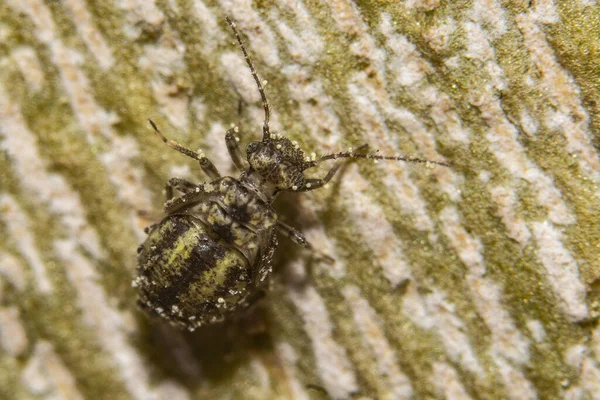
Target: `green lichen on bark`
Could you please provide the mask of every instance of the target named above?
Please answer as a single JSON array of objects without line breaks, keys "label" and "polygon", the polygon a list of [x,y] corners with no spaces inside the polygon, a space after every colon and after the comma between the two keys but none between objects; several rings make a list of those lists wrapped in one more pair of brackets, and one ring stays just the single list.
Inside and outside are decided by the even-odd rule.
[{"label": "green lichen on bark", "polygon": [[[0,373],[0,397],[5,398],[195,398],[450,398],[448,390],[476,399],[595,396],[600,368],[598,314],[600,310],[599,134],[599,8],[578,2],[424,2],[306,1],[290,8],[282,2],[215,2],[175,1],[137,2],[0,0],[0,236]],[[134,307],[136,292],[131,286],[142,229],[162,207],[164,184],[174,169],[194,180],[203,180],[195,163],[163,146],[145,122],[150,116],[168,136],[218,159],[225,152],[224,133],[231,123],[239,125],[243,145],[260,137],[262,113],[252,81],[223,17],[236,18],[266,88],[275,118],[273,126],[310,152],[327,152],[368,143],[384,152],[448,159],[451,169],[364,163],[349,165],[329,187],[313,194],[283,198],[277,206],[285,220],[305,230],[318,246],[333,252],[338,264],[330,269],[283,240],[268,297],[246,318],[188,335],[147,319]],[[27,137],[33,137],[47,183],[29,175]],[[34,259],[38,256],[54,289],[49,295],[38,292]],[[26,350],[11,353],[11,335],[16,323],[27,337]],[[52,191],[57,176],[64,181],[74,200]],[[97,235],[99,254],[82,239],[89,228]],[[348,293],[359,293],[369,312],[350,302]],[[99,41],[108,46],[113,62],[105,66]],[[23,277],[26,289],[15,287],[14,276]],[[17,321],[6,310],[15,305],[19,311]],[[182,113],[186,121],[176,121],[170,111]],[[26,221],[21,230],[10,222],[16,219]],[[308,277],[296,276],[310,263]],[[301,302],[314,306],[314,319]],[[40,87],[35,87],[35,74],[41,74]],[[75,210],[83,209],[83,223]],[[239,72],[229,67],[239,61]]]}]

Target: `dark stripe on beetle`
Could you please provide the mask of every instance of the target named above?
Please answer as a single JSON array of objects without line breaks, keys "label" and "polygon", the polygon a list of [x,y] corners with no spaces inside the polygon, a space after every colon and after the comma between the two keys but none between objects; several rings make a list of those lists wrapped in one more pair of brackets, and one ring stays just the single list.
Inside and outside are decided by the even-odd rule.
[{"label": "dark stripe on beetle", "polygon": [[[186,258],[177,259],[179,275],[175,277],[171,276],[163,278],[169,282],[171,286],[165,287],[155,285],[149,286],[153,303],[169,312],[171,306],[177,302],[177,296],[188,286],[202,276],[202,272],[212,268],[216,265],[216,260],[223,257],[223,253],[213,237],[209,236],[210,229],[198,220],[193,221],[193,217],[182,215],[168,216],[168,221],[164,221],[176,229],[164,233],[161,243],[165,248],[161,252],[165,257],[159,258],[160,267],[156,266],[152,268],[155,275],[163,275],[166,269],[173,266],[166,265],[169,258],[171,258],[179,244],[179,240],[187,235],[191,229],[197,231],[197,246],[191,249],[185,243],[185,249],[190,255]],[[208,248],[210,251],[201,251],[199,256],[197,251]]]},{"label": "dark stripe on beetle", "polygon": [[[158,269],[150,267],[149,272],[161,281],[166,280],[172,285],[166,288],[159,285],[147,285],[146,290],[142,289],[144,300],[149,301],[153,307],[161,307],[164,311],[167,318],[173,320],[185,320],[186,316],[207,314],[222,314],[223,312],[216,309],[215,302],[219,297],[226,297],[230,295],[228,291],[240,276],[240,269],[248,268],[247,261],[243,264],[232,264],[231,271],[225,271],[223,283],[213,285],[213,293],[203,302],[198,302],[189,297],[189,286],[207,277],[203,274],[216,267],[219,261],[223,260],[228,252],[237,250],[224,248],[223,245],[216,242],[216,238],[205,234],[210,229],[197,220],[192,220],[190,216],[173,216],[163,222],[167,229],[161,232],[161,243],[165,249],[164,254],[167,255],[158,262],[164,267]],[[176,260],[180,263],[179,276],[162,277],[168,259],[172,257],[174,250],[180,246],[182,238],[188,236],[190,229],[194,229],[196,236],[193,241],[187,243],[183,242],[183,249],[179,249],[179,253],[189,253],[189,258]],[[171,314],[172,305],[177,305],[180,310],[184,311],[184,317],[179,317]],[[195,306],[193,310],[185,310],[191,301]],[[177,227],[175,236],[170,231],[170,227]],[[209,285],[209,282],[200,282],[201,285]],[[250,275],[245,278],[251,280]],[[239,257],[244,257],[239,253]]]}]

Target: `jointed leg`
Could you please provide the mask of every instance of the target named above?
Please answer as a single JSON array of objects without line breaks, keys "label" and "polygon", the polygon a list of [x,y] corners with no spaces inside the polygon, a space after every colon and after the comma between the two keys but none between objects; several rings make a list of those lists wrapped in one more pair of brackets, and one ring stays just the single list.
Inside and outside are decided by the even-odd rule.
[{"label": "jointed leg", "polygon": [[238,140],[235,135],[237,127],[228,130],[225,137],[226,145],[230,156],[235,166],[241,171],[247,170],[249,166],[247,160],[243,156],[238,144]]},{"label": "jointed leg", "polygon": [[165,203],[166,203],[172,200],[174,196],[173,195],[173,187],[170,183],[170,180],[165,186]]},{"label": "jointed leg", "polygon": [[[324,178],[320,179],[306,179],[303,186],[296,189],[298,192],[315,190],[320,188],[327,184],[333,177],[340,168],[342,166],[342,162],[337,162],[328,172]],[[369,146],[365,144],[356,149],[359,155],[362,150],[364,150]],[[314,165],[318,165],[319,161]]]},{"label": "jointed leg", "polygon": [[171,178],[165,186],[165,205],[173,200],[174,195],[173,188],[185,194],[195,192],[197,191],[198,186],[184,179],[178,178]]},{"label": "jointed leg", "polygon": [[304,247],[310,250],[316,254],[320,258],[328,263],[332,264],[334,263],[334,259],[328,255],[321,252],[313,247],[306,239],[302,233],[298,231],[294,228],[278,220],[276,227],[279,233],[289,238],[295,243]]},{"label": "jointed leg", "polygon": [[320,179],[306,179],[303,187],[298,188],[297,191],[311,191],[322,187],[327,184],[339,169],[342,164],[337,162],[329,171],[324,178]]},{"label": "jointed leg", "polygon": [[206,158],[204,154],[200,152],[195,152],[187,148],[172,140],[166,138],[160,131],[153,121],[149,119],[149,121],[155,132],[162,140],[165,143],[170,147],[198,161],[202,169],[208,176],[212,180],[216,180],[221,176],[216,168],[208,158]]},{"label": "jointed leg", "polygon": [[197,187],[198,186],[184,179],[178,178],[171,178],[168,183],[167,186],[174,188],[183,193],[189,193],[195,191]]}]

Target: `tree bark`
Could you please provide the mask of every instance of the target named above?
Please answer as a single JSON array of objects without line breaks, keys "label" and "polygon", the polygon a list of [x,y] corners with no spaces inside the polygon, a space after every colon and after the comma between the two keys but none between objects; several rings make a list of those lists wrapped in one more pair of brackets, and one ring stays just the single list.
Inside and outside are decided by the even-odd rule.
[{"label": "tree bark", "polygon": [[[193,1],[0,0],[0,237],[0,398],[5,399],[470,399],[600,399],[600,154],[600,68],[600,9],[595,1],[455,2],[406,0],[402,2],[330,1]],[[143,229],[160,218],[166,180],[172,177],[206,181],[196,162],[166,147],[152,132],[146,120],[151,117],[168,137],[206,154],[223,174],[236,176],[223,141],[228,127],[238,125],[242,147],[261,137],[263,114],[259,93],[224,16],[234,19],[266,89],[272,111],[271,130],[298,142],[309,157],[369,144],[370,151],[449,163],[450,167],[391,161],[358,160],[347,163],[326,188],[311,193],[282,195],[275,204],[281,219],[304,232],[317,249],[336,259],[330,266],[281,237],[268,295],[249,313],[231,321],[187,334],[148,318],[135,307],[136,248],[146,238]],[[306,172],[312,177],[324,177],[327,167]]]}]

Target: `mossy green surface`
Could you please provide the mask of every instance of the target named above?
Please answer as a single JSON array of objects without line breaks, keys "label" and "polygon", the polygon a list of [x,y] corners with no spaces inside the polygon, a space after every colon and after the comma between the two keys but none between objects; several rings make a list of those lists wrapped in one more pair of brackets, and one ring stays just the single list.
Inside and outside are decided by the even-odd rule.
[{"label": "mossy green surface", "polygon": [[[98,274],[98,283],[113,306],[139,327],[127,339],[146,365],[152,385],[174,381],[194,398],[229,399],[289,398],[288,375],[276,350],[278,343],[288,343],[298,356],[295,378],[310,398],[327,398],[320,381],[317,358],[302,319],[287,292],[286,270],[296,259],[305,262],[309,255],[282,242],[270,295],[252,320],[210,328],[195,335],[179,333],[143,318],[134,307],[136,293],[131,286],[139,237],[130,220],[140,212],[159,213],[163,199],[163,188],[172,167],[188,163],[194,175],[204,180],[195,163],[163,146],[146,125],[150,116],[168,135],[194,149],[207,146],[205,135],[214,124],[240,124],[244,144],[259,137],[260,126],[255,124],[256,104],[245,104],[238,113],[239,95],[223,70],[221,54],[237,51],[218,2],[206,2],[225,37],[209,56],[201,49],[205,42],[191,1],[175,1],[177,11],[165,0],[154,4],[164,17],[162,24],[138,26],[142,33],[133,41],[124,33],[125,15],[113,2],[90,0],[84,3],[116,62],[103,71],[77,30],[77,22],[65,2],[41,2],[51,11],[57,38],[71,50],[83,55],[79,65],[96,105],[116,115],[112,130],[120,138],[133,138],[139,150],[130,163],[143,172],[143,186],[150,194],[153,210],[139,210],[122,199],[100,155],[117,151],[103,134],[85,132],[62,82],[62,72],[47,45],[36,34],[35,24],[9,2],[0,0],[1,42],[1,90],[17,105],[29,130],[35,135],[41,157],[47,161],[48,172],[60,175],[79,196],[87,223],[95,229],[105,256],[99,259],[85,253]],[[565,353],[575,345],[588,344],[600,313],[600,229],[598,183],[587,177],[568,149],[566,136],[541,124],[535,135],[527,135],[517,122],[524,111],[540,122],[554,106],[543,89],[528,82],[545,78],[532,60],[514,18],[528,11],[524,2],[502,2],[508,21],[506,33],[490,40],[508,86],[494,92],[505,116],[517,127],[517,141],[526,156],[550,177],[577,222],[559,227],[562,245],[577,261],[581,281],[586,285],[589,318],[575,323],[564,314],[560,300],[549,286],[533,240],[523,247],[510,237],[489,191],[495,186],[514,185],[517,198],[516,216],[528,223],[546,221],[548,210],[541,206],[530,182],[515,180],[494,155],[485,116],[473,103],[473,95],[493,79],[480,61],[462,56],[469,40],[461,22],[470,19],[471,2],[440,1],[433,10],[408,10],[402,3],[361,1],[343,5],[358,13],[376,48],[390,55],[380,25],[383,12],[391,17],[396,33],[403,35],[430,66],[420,86],[431,85],[447,95],[464,128],[470,131],[470,143],[462,145],[442,134],[436,143],[438,153],[452,163],[451,171],[459,177],[460,203],[456,203],[440,190],[436,177],[429,168],[410,165],[408,175],[417,186],[436,231],[442,232],[441,213],[453,206],[468,234],[481,240],[487,278],[502,287],[501,305],[510,315],[516,328],[529,340],[529,362],[515,366],[533,386],[540,399],[560,398],[572,386],[582,384],[577,368],[566,361]],[[315,265],[309,282],[324,300],[332,325],[332,338],[343,347],[355,373],[360,396],[375,398],[389,388],[377,369],[376,358],[364,342],[340,289],[349,285],[357,287],[381,320],[385,337],[398,356],[399,369],[410,379],[415,399],[441,398],[431,382],[433,363],[443,361],[454,367],[467,394],[477,400],[509,397],[490,350],[494,338],[474,302],[467,279],[469,273],[450,240],[440,233],[434,244],[413,216],[406,216],[397,193],[389,193],[385,174],[376,164],[358,163],[359,175],[370,183],[365,193],[390,223],[422,296],[439,289],[461,319],[478,363],[489,373],[482,379],[449,357],[438,332],[420,327],[401,311],[406,282],[395,289],[384,276],[379,258],[365,242],[360,222],[352,220],[339,182],[306,198],[318,207],[307,221],[305,211],[287,210],[294,200],[285,200],[279,205],[284,219],[306,228],[320,223],[347,269],[343,278],[333,278],[324,265]],[[51,343],[85,399],[132,399],[114,361],[101,346],[93,327],[86,323],[76,300],[78,295],[55,250],[55,242],[66,238],[65,228],[50,209],[24,187],[10,153],[0,153],[0,191],[15,200],[29,220],[36,247],[56,290],[49,299],[36,292],[33,273],[6,224],[0,220],[1,250],[14,256],[24,267],[27,289],[24,294],[0,280],[0,306],[17,306],[29,343],[28,351],[14,359],[0,349],[0,397],[8,399],[38,398],[21,378],[35,345],[41,341]],[[382,75],[372,62],[348,50],[360,34],[340,31],[332,20],[330,5],[306,0],[305,5],[325,46],[317,64],[301,65],[323,89],[340,124],[338,133],[320,129],[321,139],[338,134],[340,149],[372,141],[372,132],[365,132],[348,87],[356,73],[364,73],[371,86],[390,93],[390,103],[410,112],[437,136],[430,105],[415,98],[412,88],[383,86],[392,78]],[[539,24],[560,68],[573,78],[579,101],[589,120],[589,138],[597,153],[600,146],[600,32],[600,10],[596,7],[581,8],[573,2],[557,2],[558,23]],[[145,46],[156,46],[169,29],[185,48],[183,69],[165,78],[174,86],[173,98],[202,98],[205,118],[197,119],[191,110],[188,131],[174,128],[154,96],[152,75],[139,65]],[[285,74],[252,54],[262,78],[268,80],[267,92],[279,125],[308,152],[320,152],[320,145],[311,138]],[[18,47],[33,48],[45,77],[40,91],[31,89],[11,54]],[[447,48],[436,53],[423,34],[451,17],[458,24]],[[419,147],[398,121],[382,117],[399,152],[415,155]],[[294,26],[295,17],[270,1],[254,1],[254,9],[275,33],[277,21],[270,10],[277,9],[280,20]],[[532,339],[527,323],[540,320],[547,337],[540,343]],[[280,36],[275,35],[282,66],[294,64]],[[247,325],[260,324],[257,336],[246,334]],[[448,68],[447,58],[458,55],[458,68]],[[0,129],[0,140],[13,133]],[[95,135],[93,146],[85,135]],[[253,32],[243,32],[251,42]],[[322,106],[313,98],[312,107]]]}]

